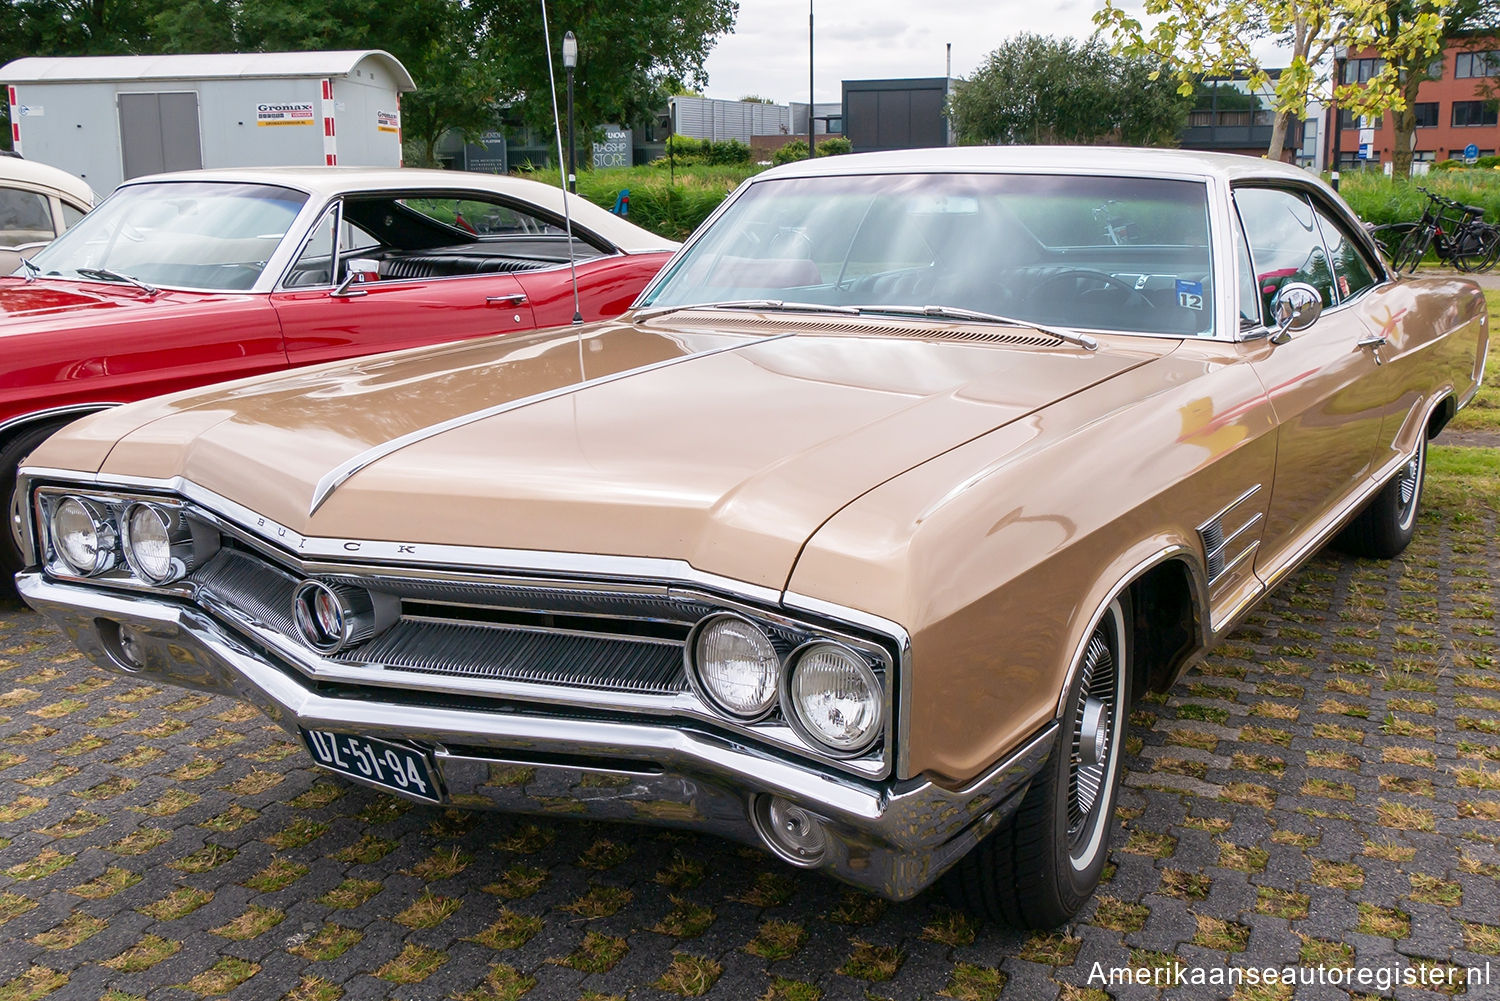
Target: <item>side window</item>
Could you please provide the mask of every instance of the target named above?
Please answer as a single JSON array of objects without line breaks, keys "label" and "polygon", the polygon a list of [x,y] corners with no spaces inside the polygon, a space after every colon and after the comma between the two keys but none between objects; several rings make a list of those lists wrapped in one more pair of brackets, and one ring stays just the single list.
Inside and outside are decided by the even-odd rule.
[{"label": "side window", "polygon": [[468,198],[419,197],[402,199],[403,204],[435,220],[481,238],[517,234],[542,235],[564,235],[564,230],[540,218],[507,205]]},{"label": "side window", "polygon": [[1239,313],[1241,329],[1247,326],[1257,326],[1263,322],[1260,312],[1260,294],[1243,227],[1237,212],[1232,214],[1232,236],[1235,246],[1238,283]]},{"label": "side window", "polygon": [[1288,282],[1302,282],[1319,290],[1325,309],[1336,302],[1332,272],[1312,207],[1305,196],[1288,191],[1269,188],[1246,187],[1237,189],[1234,196],[1249,244],[1263,315],[1271,316],[1270,305],[1278,290]]},{"label": "side window", "polygon": [[333,278],[336,246],[335,229],[338,214],[336,205],[328,208],[314,226],[306,244],[291,268],[284,284],[286,288],[303,288],[324,286],[334,284]]},{"label": "side window", "polygon": [[0,245],[9,247],[50,241],[55,235],[50,205],[47,197],[39,193],[10,188],[0,188]]},{"label": "side window", "polygon": [[1375,273],[1360,251],[1356,243],[1349,239],[1343,227],[1321,209],[1315,207],[1315,211],[1325,244],[1331,257],[1335,279],[1341,301],[1355,297],[1376,284]]},{"label": "side window", "polygon": [[71,228],[77,224],[85,215],[87,210],[78,207],[66,201],[61,201],[62,215],[65,229]]}]

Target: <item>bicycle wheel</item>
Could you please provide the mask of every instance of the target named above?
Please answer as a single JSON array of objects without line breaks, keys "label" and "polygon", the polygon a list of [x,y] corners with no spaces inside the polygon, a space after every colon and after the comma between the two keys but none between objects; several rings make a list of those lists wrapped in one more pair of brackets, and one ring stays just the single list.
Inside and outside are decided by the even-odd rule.
[{"label": "bicycle wheel", "polygon": [[1497,245],[1497,234],[1488,227],[1470,225],[1460,230],[1451,243],[1450,259],[1458,270],[1466,272],[1476,272],[1482,270],[1488,263],[1492,264]]},{"label": "bicycle wheel", "polygon": [[1434,234],[1431,227],[1416,226],[1403,237],[1392,257],[1392,265],[1395,271],[1399,272],[1404,270],[1413,273],[1425,255]]},{"label": "bicycle wheel", "polygon": [[1482,231],[1481,241],[1485,248],[1485,252],[1482,258],[1469,270],[1474,273],[1490,271],[1500,259],[1500,226],[1486,225]]},{"label": "bicycle wheel", "polygon": [[1405,222],[1376,226],[1370,231],[1379,251],[1383,257],[1394,265],[1394,255],[1402,240],[1413,230],[1417,227],[1417,223]]}]

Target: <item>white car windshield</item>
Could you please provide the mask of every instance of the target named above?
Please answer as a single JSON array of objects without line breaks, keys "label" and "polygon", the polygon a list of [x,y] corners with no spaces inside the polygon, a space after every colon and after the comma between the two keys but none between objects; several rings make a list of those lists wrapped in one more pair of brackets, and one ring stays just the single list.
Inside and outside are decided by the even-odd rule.
[{"label": "white car windshield", "polygon": [[1201,181],[1073,175],[920,173],[916,174],[784,178],[753,183],[684,253],[640,305],[662,307],[739,301],[768,300],[840,307],[939,307],[995,314],[1050,326],[1184,336],[1205,335],[1212,331],[1213,298],[1207,191]]},{"label": "white car windshield", "polygon": [[16,272],[75,279],[127,282],[131,279],[153,286],[229,291],[251,289],[307,199],[307,194],[278,186],[247,183],[163,182],[124,186],[31,260],[35,270],[24,267]]}]

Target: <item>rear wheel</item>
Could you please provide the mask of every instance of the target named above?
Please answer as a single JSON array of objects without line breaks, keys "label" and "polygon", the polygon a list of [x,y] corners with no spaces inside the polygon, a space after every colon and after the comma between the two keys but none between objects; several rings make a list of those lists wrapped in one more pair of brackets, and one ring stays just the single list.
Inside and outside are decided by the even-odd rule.
[{"label": "rear wheel", "polygon": [[1423,435],[1413,456],[1337,537],[1337,545],[1350,554],[1369,558],[1390,559],[1402,553],[1413,538],[1425,475],[1426,436]]},{"label": "rear wheel", "polygon": [[1028,790],[1011,821],[978,845],[947,877],[949,899],[981,916],[1023,928],[1052,928],[1068,920],[1088,900],[1099,882],[1108,854],[1128,706],[1130,653],[1129,600],[1124,594],[1110,604],[1080,652],[1053,754]]},{"label": "rear wheel", "polygon": [[20,431],[0,446],[0,497],[3,501],[7,524],[0,534],[0,597],[16,596],[14,577],[22,568],[20,540],[20,500],[15,497],[18,467],[21,461],[43,441],[62,427],[64,423],[53,423]]},{"label": "rear wheel", "polygon": [[1500,230],[1482,226],[1468,227],[1455,239],[1452,256],[1453,262],[1459,270],[1467,272],[1478,272],[1486,269],[1494,263],[1497,251],[1500,251]]}]

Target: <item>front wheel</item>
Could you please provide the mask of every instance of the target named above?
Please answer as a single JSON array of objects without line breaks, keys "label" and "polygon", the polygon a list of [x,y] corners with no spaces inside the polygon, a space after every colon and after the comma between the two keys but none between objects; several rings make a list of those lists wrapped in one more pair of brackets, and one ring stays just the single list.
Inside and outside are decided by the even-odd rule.
[{"label": "front wheel", "polygon": [[1390,560],[1403,552],[1413,538],[1425,475],[1426,434],[1419,441],[1416,452],[1392,479],[1387,482],[1336,539],[1338,547],[1355,556]]},{"label": "front wheel", "polygon": [[1433,236],[1432,227],[1417,225],[1403,236],[1392,255],[1392,268],[1398,273],[1402,271],[1414,272],[1426,253]]},{"label": "front wheel", "polygon": [[1107,858],[1128,713],[1129,671],[1131,654],[1129,600],[1124,594],[1109,605],[1077,657],[1055,748],[1009,823],[990,835],[953,869],[946,881],[950,899],[980,916],[1022,928],[1052,928],[1070,919],[1095,891]]},{"label": "front wheel", "polygon": [[15,575],[22,569],[21,546],[19,537],[20,525],[19,498],[15,497],[18,468],[21,461],[48,437],[62,427],[60,422],[20,431],[8,441],[0,445],[0,507],[5,511],[7,524],[0,532],[0,597],[15,596]]}]

